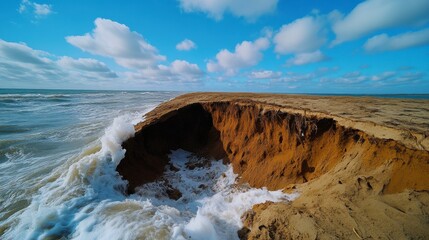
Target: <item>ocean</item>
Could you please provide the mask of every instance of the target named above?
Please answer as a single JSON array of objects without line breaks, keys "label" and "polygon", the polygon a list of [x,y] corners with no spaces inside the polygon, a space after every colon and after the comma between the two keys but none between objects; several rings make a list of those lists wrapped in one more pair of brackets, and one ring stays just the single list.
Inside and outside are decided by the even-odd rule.
[{"label": "ocean", "polygon": [[144,114],[163,102],[178,96],[178,92],[124,91],[33,90],[0,89],[0,239],[238,239],[237,232],[241,227],[241,215],[255,204],[267,201],[289,201],[294,199],[298,194],[285,194],[280,191],[269,191],[265,188],[257,189],[236,183],[237,176],[230,165],[217,161],[205,167],[189,169],[185,166],[188,161],[196,161],[189,152],[179,149],[171,152],[170,160],[179,171],[166,170],[164,178],[183,194],[178,200],[173,200],[164,194],[163,179],[143,185],[132,195],[125,194],[126,182],[115,170],[125,153],[120,144],[134,134],[133,125],[144,119]]}]

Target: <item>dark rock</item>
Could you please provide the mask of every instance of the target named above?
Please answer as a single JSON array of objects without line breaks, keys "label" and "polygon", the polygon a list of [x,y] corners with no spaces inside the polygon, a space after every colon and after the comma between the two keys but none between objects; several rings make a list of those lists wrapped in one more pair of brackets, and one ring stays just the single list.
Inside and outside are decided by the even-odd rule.
[{"label": "dark rock", "polygon": [[249,232],[250,234],[250,229],[246,228],[248,227],[245,227],[241,228],[241,229],[237,231],[238,236],[240,240],[244,240],[247,239]]},{"label": "dark rock", "polygon": [[177,201],[179,199],[182,197],[182,194],[178,189],[174,188],[168,188],[166,192],[169,198]]}]

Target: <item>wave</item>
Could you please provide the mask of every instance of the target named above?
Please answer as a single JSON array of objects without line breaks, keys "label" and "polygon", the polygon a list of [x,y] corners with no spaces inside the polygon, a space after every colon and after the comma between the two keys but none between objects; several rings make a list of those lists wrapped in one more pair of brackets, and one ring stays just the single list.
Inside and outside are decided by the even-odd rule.
[{"label": "wave", "polygon": [[[0,149],[0,158],[1,168],[6,168],[5,164],[6,164],[10,165],[23,160],[30,156],[30,153],[25,152],[23,148],[21,147],[16,147],[11,145],[16,142],[12,142],[3,143],[5,142],[0,142],[0,147],[3,149]],[[7,147],[2,147],[5,146]]]},{"label": "wave", "polygon": [[[5,239],[28,239],[47,238],[59,236],[67,236],[74,231],[76,226],[79,221],[73,218],[86,211],[88,207],[95,207],[101,201],[111,201],[115,199],[124,199],[125,195],[123,194],[126,184],[120,177],[116,171],[116,166],[123,157],[124,151],[121,147],[121,142],[130,137],[134,134],[133,119],[129,119],[130,116],[122,116],[114,119],[113,124],[107,128],[104,135],[95,144],[101,146],[99,151],[85,155],[81,155],[80,158],[73,158],[74,163],[68,163],[67,169],[60,168],[52,173],[50,177],[55,176],[57,177],[39,189],[38,194],[34,196],[29,206],[11,216],[0,228],[7,229],[4,235]],[[18,224],[14,223],[18,219]]]},{"label": "wave", "polygon": [[5,98],[13,98],[17,99],[22,98],[49,98],[70,97],[73,95],[67,94],[0,94],[0,99]]},{"label": "wave", "polygon": [[72,95],[64,94],[0,94],[0,103],[7,104],[18,104],[24,102],[32,101],[37,102],[53,102],[53,103],[57,102],[61,103],[62,102],[67,102],[72,101]]},{"label": "wave", "polygon": [[15,133],[21,133],[26,132],[32,130],[30,129],[22,126],[16,125],[0,125],[0,134]]}]

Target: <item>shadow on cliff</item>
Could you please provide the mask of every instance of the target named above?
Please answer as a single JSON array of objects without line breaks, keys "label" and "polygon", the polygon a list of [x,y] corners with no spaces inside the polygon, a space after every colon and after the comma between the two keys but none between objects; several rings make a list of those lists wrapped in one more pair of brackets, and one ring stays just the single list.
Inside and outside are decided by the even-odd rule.
[{"label": "shadow on cliff", "polygon": [[162,175],[165,166],[169,161],[168,156],[171,150],[181,149],[209,158],[220,159],[224,159],[225,163],[229,161],[226,153],[220,140],[220,132],[213,127],[213,120],[211,114],[204,110],[201,104],[192,104],[172,112],[171,112],[161,120],[144,128],[133,137],[123,143],[123,147],[126,151],[125,157],[118,166],[117,170],[129,183],[128,192],[133,194],[134,188],[147,182],[153,181]]}]

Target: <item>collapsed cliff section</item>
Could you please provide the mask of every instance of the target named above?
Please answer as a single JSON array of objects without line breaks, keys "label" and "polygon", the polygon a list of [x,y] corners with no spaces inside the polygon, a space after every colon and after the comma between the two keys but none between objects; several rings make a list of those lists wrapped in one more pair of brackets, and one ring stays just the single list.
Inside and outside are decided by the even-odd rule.
[{"label": "collapsed cliff section", "polygon": [[[262,96],[212,94],[208,97],[202,94],[193,94],[180,97],[161,105],[147,116],[146,121],[137,125],[135,137],[124,142],[123,146],[127,151],[117,170],[129,183],[129,191],[146,182],[152,181],[161,176],[168,161],[169,150],[181,148],[199,155],[231,162],[235,172],[240,175],[240,181],[248,183],[252,186],[301,192],[301,196],[291,203],[267,203],[256,206],[243,216],[244,226],[240,234],[240,238],[259,239],[311,238],[429,237],[429,208],[429,153],[424,145],[427,141],[425,133],[377,125],[371,122],[357,122],[353,116],[346,118],[326,113],[323,108],[318,112],[300,108],[292,108],[280,100],[287,96],[275,96],[275,100]],[[313,104],[315,98],[299,97]],[[333,98],[332,105],[346,100]],[[379,136],[391,136],[396,139],[383,138]],[[359,106],[359,99],[354,100]]]}]

